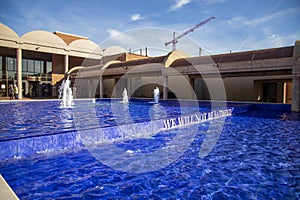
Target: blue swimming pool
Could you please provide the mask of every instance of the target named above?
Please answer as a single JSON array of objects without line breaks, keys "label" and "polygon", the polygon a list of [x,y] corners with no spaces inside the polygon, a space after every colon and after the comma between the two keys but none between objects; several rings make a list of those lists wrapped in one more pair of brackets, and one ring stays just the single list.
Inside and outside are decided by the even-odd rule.
[{"label": "blue swimming pool", "polygon": [[161,101],[160,104],[154,104],[149,101],[151,100],[133,100],[128,104],[124,104],[118,99],[110,99],[106,100],[103,100],[92,103],[92,100],[81,100],[75,101],[75,105],[71,108],[64,109],[60,108],[60,101],[43,101],[11,102],[0,103],[1,120],[0,123],[0,141],[43,135],[48,135],[79,130],[89,129],[101,127],[107,127],[131,123],[135,123],[149,121],[156,119],[160,119],[177,116],[187,113],[193,113],[202,110],[210,110],[210,105],[208,104],[200,108],[191,105],[199,105],[194,103],[185,102],[184,101],[180,107],[178,101]]},{"label": "blue swimming pool", "polygon": [[[178,145],[187,141],[186,138],[191,128],[195,126],[197,131],[191,143],[181,156],[168,165],[160,169],[143,173],[133,173],[115,169],[105,164],[94,157],[93,153],[83,146],[56,152],[41,153],[25,157],[0,161],[0,172],[21,199],[300,199],[300,119],[299,114],[276,110],[263,110],[262,104],[255,107],[251,105],[246,112],[239,112],[225,119],[216,144],[206,157],[199,157],[199,152],[203,146],[203,142],[220,130],[218,119],[213,121],[159,132],[151,136],[112,141],[114,145],[123,150],[132,156],[156,151],[168,147],[175,151],[179,147],[167,145],[177,136],[181,135]],[[136,103],[138,109],[130,108],[135,123],[161,118],[178,116],[182,113],[175,101],[162,103],[164,110],[157,114],[152,106],[142,101]],[[187,105],[183,108],[190,112],[210,110],[210,106],[196,107]],[[111,156],[108,143],[98,143],[97,147],[107,152],[101,156]],[[65,131],[74,131],[74,124],[67,122],[62,123]],[[109,117],[103,122],[99,122],[100,126],[106,127],[106,123],[114,127],[114,120]],[[8,140],[16,140],[17,133],[14,137],[3,137],[2,143]],[[38,131],[34,129],[31,136],[36,138]],[[4,130],[12,128],[5,124]],[[93,124],[86,126],[90,129]],[[55,130],[49,134],[56,134]],[[126,123],[124,120],[117,123]],[[18,134],[22,134],[21,129]],[[78,127],[84,129],[87,127]]]}]

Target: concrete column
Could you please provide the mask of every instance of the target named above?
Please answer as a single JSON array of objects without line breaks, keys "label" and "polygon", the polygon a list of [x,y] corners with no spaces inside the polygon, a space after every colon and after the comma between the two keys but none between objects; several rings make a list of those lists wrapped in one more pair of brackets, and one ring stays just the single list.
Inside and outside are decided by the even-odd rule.
[{"label": "concrete column", "polygon": [[69,70],[69,56],[67,53],[65,56],[65,75]]},{"label": "concrete column", "polygon": [[286,104],[287,102],[286,95],[287,97],[287,84],[288,83],[284,82],[283,87],[283,103]]},{"label": "concrete column", "polygon": [[291,110],[294,112],[299,112],[300,96],[300,41],[296,41],[295,44],[293,52],[293,57],[292,76],[292,105]]},{"label": "concrete column", "polygon": [[299,78],[293,78],[293,80],[292,85],[293,83],[292,89],[293,93],[292,91],[292,109],[290,109],[294,112],[299,112],[299,103],[300,97],[299,99],[300,86],[300,82]]},{"label": "concrete column", "polygon": [[168,95],[167,93],[168,85],[168,77],[169,76],[165,75],[163,77],[163,100],[166,100]]},{"label": "concrete column", "polygon": [[100,75],[99,80],[99,92],[100,98],[103,98],[103,79],[102,75]]},{"label": "concrete column", "polygon": [[21,99],[22,99],[22,49],[18,48],[17,51],[17,80],[18,94],[18,98]]}]

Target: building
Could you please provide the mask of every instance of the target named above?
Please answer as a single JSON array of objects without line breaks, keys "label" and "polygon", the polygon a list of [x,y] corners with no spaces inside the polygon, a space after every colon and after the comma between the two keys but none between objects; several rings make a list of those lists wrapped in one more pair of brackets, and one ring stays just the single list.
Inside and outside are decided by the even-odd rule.
[{"label": "building", "polygon": [[81,65],[86,66],[99,64],[103,53],[102,49],[98,45],[84,37],[57,32],[52,33],[45,31],[34,31],[27,33],[20,37],[11,29],[5,25],[0,23],[0,79],[1,89],[0,96],[8,96],[8,85],[17,83],[19,88],[23,88],[19,92],[19,97],[21,100],[23,96],[34,97],[45,97],[56,96],[57,83],[63,78],[65,73],[70,69],[75,66]]},{"label": "building", "polygon": [[115,60],[106,63],[85,68],[72,75],[78,87],[84,87],[80,90],[87,91],[81,97],[121,97],[123,88],[127,88],[130,97],[153,97],[153,88],[158,86],[162,92],[162,99],[172,98],[187,99],[216,100],[233,101],[261,102],[280,103],[292,104],[292,111],[299,111],[299,101],[300,87],[299,83],[300,67],[300,41],[296,41],[295,46],[282,47],[276,48],[233,53],[207,56],[190,57],[181,51],[174,51],[165,56],[144,58],[145,59],[126,61],[122,62]]},{"label": "building", "polygon": [[22,89],[19,93],[20,98],[24,96],[35,97],[57,97],[57,90],[61,80],[68,74],[72,80],[72,87],[76,88],[76,97],[121,97],[123,88],[127,88],[130,97],[153,97],[153,87],[159,86],[163,99],[172,98],[194,99],[262,102],[285,103],[292,104],[292,111],[299,111],[300,93],[300,41],[296,41],[294,46],[249,51],[207,56],[190,57],[181,51],[174,51],[165,56],[151,57],[128,53],[117,47],[113,47],[103,50],[98,45],[84,37],[58,32],[34,31],[27,33],[20,37],[12,30],[4,24],[0,24],[0,77],[1,91],[0,95],[7,96],[8,92],[8,85],[16,83]]}]

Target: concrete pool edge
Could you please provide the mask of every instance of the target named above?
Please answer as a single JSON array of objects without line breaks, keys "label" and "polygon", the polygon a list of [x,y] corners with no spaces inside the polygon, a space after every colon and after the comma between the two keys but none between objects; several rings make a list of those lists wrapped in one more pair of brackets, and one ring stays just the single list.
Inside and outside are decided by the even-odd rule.
[{"label": "concrete pool edge", "polygon": [[0,173],[0,199],[16,200],[20,200],[19,199],[15,193],[6,181]]}]

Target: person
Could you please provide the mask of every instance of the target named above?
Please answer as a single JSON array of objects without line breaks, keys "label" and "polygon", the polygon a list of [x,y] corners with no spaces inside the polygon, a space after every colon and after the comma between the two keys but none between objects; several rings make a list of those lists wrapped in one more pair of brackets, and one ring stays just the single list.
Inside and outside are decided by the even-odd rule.
[{"label": "person", "polygon": [[18,99],[18,88],[16,84],[15,83],[13,87],[14,91],[14,95],[15,99]]},{"label": "person", "polygon": [[12,84],[10,84],[9,86],[8,93],[11,101],[14,97],[14,89]]}]

